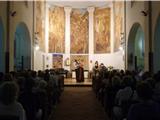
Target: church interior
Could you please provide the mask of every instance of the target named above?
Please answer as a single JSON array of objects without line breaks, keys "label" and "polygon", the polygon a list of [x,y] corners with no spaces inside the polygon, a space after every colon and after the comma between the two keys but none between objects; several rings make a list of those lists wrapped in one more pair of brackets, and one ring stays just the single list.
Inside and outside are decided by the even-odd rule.
[{"label": "church interior", "polygon": [[83,120],[156,120],[160,120],[160,46],[160,1],[114,0],[47,0],[23,1],[0,1],[0,120]]}]

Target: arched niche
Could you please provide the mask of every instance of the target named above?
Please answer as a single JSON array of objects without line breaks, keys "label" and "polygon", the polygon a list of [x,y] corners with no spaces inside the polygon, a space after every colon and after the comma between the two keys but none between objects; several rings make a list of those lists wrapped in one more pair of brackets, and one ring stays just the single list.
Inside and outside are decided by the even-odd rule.
[{"label": "arched niche", "polygon": [[128,53],[127,57],[128,67],[127,65],[128,70],[137,70],[144,69],[144,33],[140,24],[138,23],[134,23],[136,24],[133,24],[129,33],[128,41],[128,45],[127,47]]},{"label": "arched niche", "polygon": [[31,40],[28,28],[26,24],[22,22],[18,24],[16,28],[14,43],[14,69],[17,70],[31,69]]},{"label": "arched niche", "polygon": [[160,14],[157,20],[155,31],[154,38],[154,51],[153,55],[154,59],[154,73],[155,73],[160,70]]},{"label": "arched niche", "polygon": [[5,72],[5,59],[4,46],[4,28],[1,17],[0,18],[0,72]]}]

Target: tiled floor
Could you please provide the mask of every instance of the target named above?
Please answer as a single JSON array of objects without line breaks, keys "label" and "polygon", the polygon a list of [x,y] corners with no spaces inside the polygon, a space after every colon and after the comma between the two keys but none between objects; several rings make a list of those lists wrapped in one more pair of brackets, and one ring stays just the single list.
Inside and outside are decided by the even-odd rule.
[{"label": "tiled floor", "polygon": [[92,85],[92,80],[90,79],[85,79],[84,82],[80,82],[78,83],[77,84],[76,79],[70,78],[65,78],[64,83],[64,85]]}]

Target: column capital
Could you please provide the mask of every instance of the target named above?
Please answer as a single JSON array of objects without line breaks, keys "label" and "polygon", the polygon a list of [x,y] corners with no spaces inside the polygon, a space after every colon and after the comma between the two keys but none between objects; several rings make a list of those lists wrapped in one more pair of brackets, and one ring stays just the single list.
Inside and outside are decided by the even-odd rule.
[{"label": "column capital", "polygon": [[87,10],[89,13],[93,13],[95,9],[95,7],[88,7]]},{"label": "column capital", "polygon": [[70,13],[72,9],[71,7],[64,7],[65,14],[66,13]]}]

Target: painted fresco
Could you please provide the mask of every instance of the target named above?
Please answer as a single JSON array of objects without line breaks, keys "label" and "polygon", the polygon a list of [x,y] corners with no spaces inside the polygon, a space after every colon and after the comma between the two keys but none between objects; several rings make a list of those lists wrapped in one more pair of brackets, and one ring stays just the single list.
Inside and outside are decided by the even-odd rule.
[{"label": "painted fresco", "polygon": [[88,20],[88,11],[85,9],[73,9],[71,15],[71,53],[88,53],[88,30],[89,32],[88,23],[89,25]]},{"label": "painted fresco", "polygon": [[88,70],[89,68],[88,63],[89,65],[88,60],[88,55],[71,55],[70,57],[71,63],[70,61],[71,65],[71,70],[75,70],[74,61],[77,60],[83,65],[84,70]]},{"label": "painted fresco", "polygon": [[115,32],[114,36],[115,34],[114,39],[115,39],[114,46],[114,51],[118,51],[121,43],[121,37],[122,37],[121,33],[123,33],[123,21],[124,7],[124,2],[122,1],[115,1],[114,4],[114,21],[115,19],[114,24],[114,34]]},{"label": "painted fresco", "polygon": [[36,28],[35,34],[36,32],[36,36],[38,39],[39,46],[41,51],[45,51],[45,30],[44,25],[45,27],[45,21],[44,23],[45,19],[45,2],[40,1],[36,1],[35,4],[35,20],[36,26],[35,30]]},{"label": "painted fresco", "polygon": [[63,66],[63,55],[61,54],[53,54],[53,68],[62,68]]},{"label": "painted fresco", "polygon": [[66,47],[64,47],[65,31],[65,19],[64,8],[62,7],[52,7],[54,8],[50,8],[49,11],[49,52],[54,53],[64,53],[64,48]]},{"label": "painted fresco", "polygon": [[94,43],[94,53],[109,53],[110,51],[110,8],[97,8],[95,9],[94,22],[94,36],[95,34]]}]

